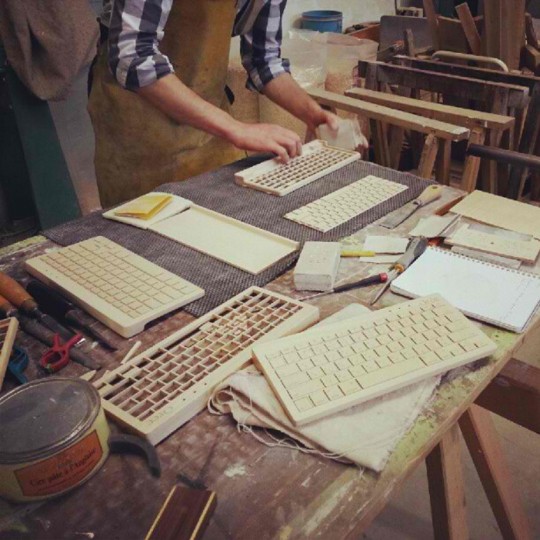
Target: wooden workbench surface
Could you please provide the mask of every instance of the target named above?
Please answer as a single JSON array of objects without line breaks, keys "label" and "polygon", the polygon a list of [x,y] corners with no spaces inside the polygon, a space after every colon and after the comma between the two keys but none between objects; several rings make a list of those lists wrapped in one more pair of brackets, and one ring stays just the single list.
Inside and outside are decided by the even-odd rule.
[{"label": "wooden workbench surface", "polygon": [[[205,536],[209,539],[284,539],[317,537],[324,538],[357,538],[383,508],[397,488],[425,457],[501,369],[527,334],[518,335],[484,325],[484,331],[500,346],[494,356],[453,372],[445,377],[428,409],[423,411],[408,434],[399,443],[383,473],[379,474],[288,449],[266,447],[248,434],[239,432],[230,417],[214,416],[204,411],[173,434],[156,448],[164,471],[159,479],[152,477],[144,462],[139,457],[112,455],[98,474],[80,488],[56,500],[28,505],[12,505],[0,501],[0,539],[38,539],[89,538],[97,540],[142,540],[171,487],[177,483],[195,487],[207,487],[217,492],[218,505]],[[193,318],[180,311],[128,341],[117,338],[123,349],[112,355],[103,355],[108,368],[115,367],[134,341],[141,339],[145,346],[157,342]],[[53,245],[40,236],[0,252],[0,268],[19,278],[25,277],[19,263]],[[370,288],[312,301],[320,307],[323,318],[353,302],[367,302],[374,288]],[[428,205],[396,230],[405,233],[413,227],[420,216],[429,214],[461,192],[447,187],[440,202]],[[373,269],[352,259],[342,261],[339,278],[357,278]],[[300,299],[301,294],[292,292],[292,273],[288,272],[267,287]],[[387,292],[376,307],[384,307],[405,299]],[[61,374],[75,376],[85,373],[79,365],[71,364]],[[36,371],[32,366],[27,372],[30,378],[36,378]],[[40,349],[33,345],[29,349],[36,357]],[[372,224],[370,232],[384,230]],[[358,236],[367,234],[365,228]]]}]

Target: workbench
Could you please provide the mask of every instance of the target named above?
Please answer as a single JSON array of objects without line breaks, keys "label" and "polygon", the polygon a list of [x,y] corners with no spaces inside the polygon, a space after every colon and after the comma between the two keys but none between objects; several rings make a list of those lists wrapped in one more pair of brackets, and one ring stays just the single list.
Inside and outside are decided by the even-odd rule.
[{"label": "workbench", "polygon": [[[415,468],[426,459],[436,538],[466,538],[465,500],[459,452],[459,429],[464,434],[505,537],[526,537],[527,527],[519,499],[514,493],[488,412],[474,405],[476,399],[504,367],[523,340],[540,331],[538,314],[525,334],[516,334],[485,325],[482,329],[499,345],[496,355],[445,376],[432,401],[398,445],[381,475],[290,449],[267,447],[248,434],[240,432],[231,418],[202,412],[156,447],[163,470],[160,479],[154,478],[141,458],[130,455],[112,455],[98,473],[80,488],[55,500],[27,505],[13,505],[0,501],[0,539],[33,539],[88,538],[112,540],[136,540],[144,537],[171,488],[177,483],[193,487],[206,487],[217,492],[218,504],[205,535],[207,539],[300,538],[359,538]],[[113,354],[100,353],[108,369],[114,368],[136,340],[141,340],[146,348],[191,321],[192,317],[181,310],[128,341],[117,338],[122,349]],[[53,246],[44,237],[35,237],[0,251],[0,269],[23,279],[22,261]],[[313,300],[324,318],[353,302],[367,303],[374,287]],[[442,199],[420,210],[396,230],[406,234],[422,216],[430,214],[462,192],[445,186]],[[364,264],[350,258],[342,262],[339,279],[356,279],[369,271]],[[296,298],[305,296],[293,290],[290,270],[270,284],[268,288]],[[384,307],[407,300],[387,291],[375,307]],[[61,374],[65,376],[80,376],[86,371],[72,362]],[[385,229],[374,224],[356,234],[384,233]],[[35,359],[41,347],[33,344],[27,348]],[[27,372],[30,380],[38,375],[33,364]]]}]

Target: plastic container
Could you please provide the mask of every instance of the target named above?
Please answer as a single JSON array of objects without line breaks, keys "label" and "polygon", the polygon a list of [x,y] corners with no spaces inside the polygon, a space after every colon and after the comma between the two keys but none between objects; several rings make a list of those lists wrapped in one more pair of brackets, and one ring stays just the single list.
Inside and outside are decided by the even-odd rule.
[{"label": "plastic container", "polygon": [[311,11],[302,12],[301,21],[301,28],[306,29],[322,32],[332,32],[341,33],[343,24],[343,15],[341,11],[325,10],[315,10]]},{"label": "plastic container", "polygon": [[62,494],[80,485],[97,472],[108,456],[109,451],[108,440],[110,432],[101,404],[99,395],[94,387],[84,380],[52,377],[28,383],[4,395],[0,400],[0,496],[19,502],[27,502],[45,499]]}]

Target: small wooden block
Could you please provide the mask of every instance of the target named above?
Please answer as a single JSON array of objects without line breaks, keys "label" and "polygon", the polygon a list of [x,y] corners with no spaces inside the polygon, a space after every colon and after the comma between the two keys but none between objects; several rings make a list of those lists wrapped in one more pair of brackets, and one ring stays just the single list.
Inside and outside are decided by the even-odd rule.
[{"label": "small wooden block", "polygon": [[202,537],[217,505],[217,497],[215,492],[207,490],[198,490],[176,485],[169,494],[144,540],[198,540]]}]

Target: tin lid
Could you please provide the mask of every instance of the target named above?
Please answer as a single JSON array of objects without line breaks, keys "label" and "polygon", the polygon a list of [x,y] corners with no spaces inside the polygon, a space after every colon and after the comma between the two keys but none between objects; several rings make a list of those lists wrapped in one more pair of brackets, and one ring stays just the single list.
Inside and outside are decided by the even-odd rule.
[{"label": "tin lid", "polygon": [[94,422],[100,410],[100,399],[96,389],[85,380],[56,377],[50,377],[25,384],[10,392],[0,398],[0,464],[19,463],[31,461],[52,455],[68,446],[87,430]]}]

